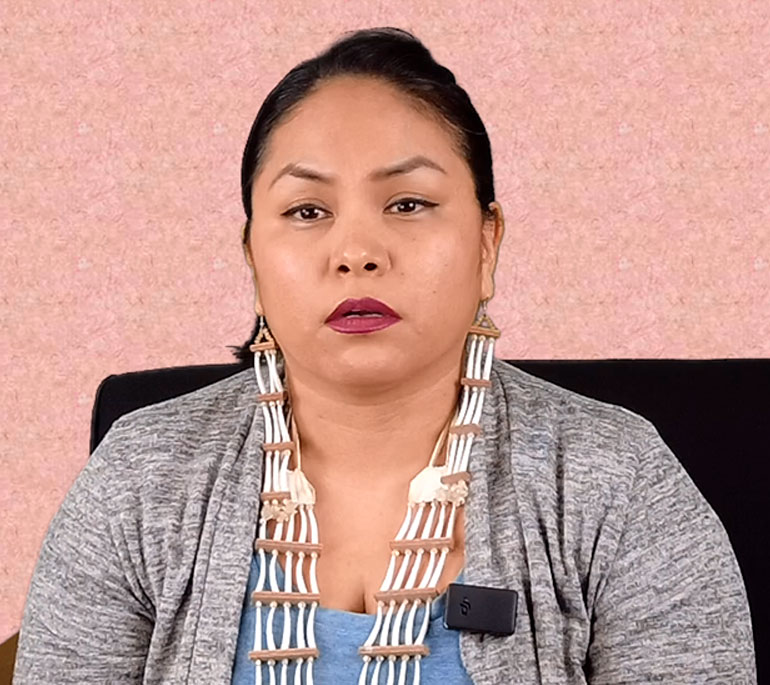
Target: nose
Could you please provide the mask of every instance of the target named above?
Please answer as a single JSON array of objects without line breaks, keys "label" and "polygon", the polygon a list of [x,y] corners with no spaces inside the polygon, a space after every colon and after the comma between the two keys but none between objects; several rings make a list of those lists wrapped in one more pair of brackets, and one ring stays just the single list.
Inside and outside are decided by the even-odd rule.
[{"label": "nose", "polygon": [[368,271],[382,271],[379,265],[378,260],[367,255],[359,254],[361,255],[347,255],[342,259],[337,267],[337,271],[342,273],[353,272],[360,273]]},{"label": "nose", "polygon": [[339,238],[331,253],[331,267],[337,273],[352,273],[356,275],[364,275],[368,273],[375,275],[384,273],[390,264],[387,250],[381,240],[376,235],[375,229],[366,230],[341,231]]}]

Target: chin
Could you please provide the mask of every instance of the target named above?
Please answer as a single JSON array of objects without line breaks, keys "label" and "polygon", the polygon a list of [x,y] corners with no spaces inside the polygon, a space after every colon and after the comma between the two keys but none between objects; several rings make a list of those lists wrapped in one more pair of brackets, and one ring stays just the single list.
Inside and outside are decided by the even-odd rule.
[{"label": "chin", "polygon": [[415,373],[419,365],[414,355],[387,349],[376,350],[359,348],[347,350],[337,358],[327,360],[329,366],[336,370],[336,376],[341,383],[355,385],[376,385],[385,386],[401,382]]}]

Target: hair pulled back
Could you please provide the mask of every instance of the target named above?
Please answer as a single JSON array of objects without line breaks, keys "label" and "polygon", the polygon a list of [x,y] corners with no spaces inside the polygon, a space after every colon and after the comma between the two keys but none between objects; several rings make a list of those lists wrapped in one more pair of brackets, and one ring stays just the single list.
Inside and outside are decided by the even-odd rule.
[{"label": "hair pulled back", "polygon": [[[476,197],[482,214],[486,219],[492,215],[489,205],[495,198],[490,143],[484,124],[466,92],[457,82],[453,73],[435,60],[422,42],[409,32],[395,27],[379,27],[347,32],[322,53],[295,66],[267,95],[252,125],[243,154],[241,170],[242,203],[247,217],[243,237],[244,244],[249,240],[252,217],[252,186],[261,169],[271,133],[283,121],[288,118],[304,99],[316,91],[326,80],[345,75],[359,75],[380,79],[396,87],[424,113],[446,126],[460,155],[466,162],[473,177]],[[230,346],[234,355],[245,366],[253,363],[253,353],[248,349],[257,334],[258,321],[249,339],[240,347]]]}]

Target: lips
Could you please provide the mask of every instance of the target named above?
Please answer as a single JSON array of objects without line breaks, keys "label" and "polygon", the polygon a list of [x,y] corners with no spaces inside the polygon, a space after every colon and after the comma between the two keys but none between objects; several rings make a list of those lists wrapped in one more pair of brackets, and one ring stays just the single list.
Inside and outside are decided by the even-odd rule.
[{"label": "lips", "polygon": [[401,318],[399,314],[382,302],[374,298],[367,297],[359,299],[348,298],[338,305],[325,320],[326,323],[343,318],[351,318],[351,317],[376,319],[378,317],[388,317],[397,319]]}]

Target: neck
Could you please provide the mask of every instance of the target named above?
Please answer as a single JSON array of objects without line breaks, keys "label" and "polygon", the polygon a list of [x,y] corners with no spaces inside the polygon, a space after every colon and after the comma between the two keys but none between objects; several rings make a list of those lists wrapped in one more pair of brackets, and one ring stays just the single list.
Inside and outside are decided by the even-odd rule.
[{"label": "neck", "polygon": [[[303,369],[288,368],[287,382],[294,419],[299,435],[303,470],[313,482],[343,480],[351,484],[366,482],[394,483],[410,478],[427,465],[441,431],[454,414],[459,396],[461,353],[442,364],[421,369],[420,374],[388,385],[364,390],[351,388],[327,382]],[[440,453],[436,461],[443,464],[443,457]]]}]

